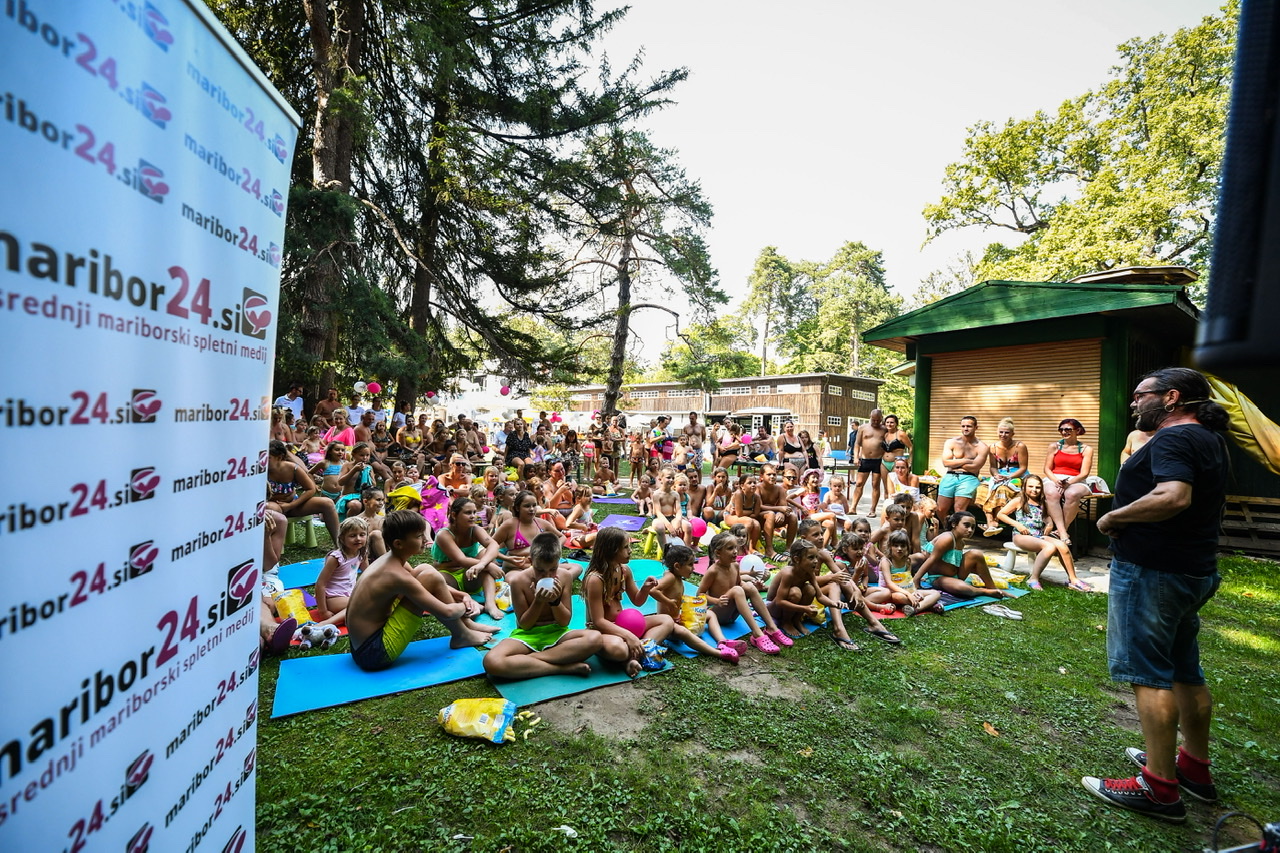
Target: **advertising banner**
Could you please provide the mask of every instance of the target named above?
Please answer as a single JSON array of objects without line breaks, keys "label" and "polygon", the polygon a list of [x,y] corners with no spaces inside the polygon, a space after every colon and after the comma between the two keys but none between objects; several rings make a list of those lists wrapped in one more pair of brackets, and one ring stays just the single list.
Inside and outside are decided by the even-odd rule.
[{"label": "advertising banner", "polygon": [[0,0],[0,153],[6,168],[0,207],[0,347],[4,357],[0,420],[6,447],[6,490],[0,509],[0,851],[252,849],[263,501],[285,203],[299,119],[202,5],[171,0]]}]

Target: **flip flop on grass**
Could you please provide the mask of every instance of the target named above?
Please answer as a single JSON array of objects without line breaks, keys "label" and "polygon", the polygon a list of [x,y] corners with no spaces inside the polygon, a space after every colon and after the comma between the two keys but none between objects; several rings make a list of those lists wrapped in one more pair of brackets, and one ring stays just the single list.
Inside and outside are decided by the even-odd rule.
[{"label": "flip flop on grass", "polygon": [[833,639],[838,647],[843,651],[856,652],[861,651],[861,648],[849,638],[834,637]]},{"label": "flip flop on grass", "polygon": [[900,638],[883,628],[877,629],[867,628],[862,629],[867,633],[890,644],[896,645],[901,643]]}]

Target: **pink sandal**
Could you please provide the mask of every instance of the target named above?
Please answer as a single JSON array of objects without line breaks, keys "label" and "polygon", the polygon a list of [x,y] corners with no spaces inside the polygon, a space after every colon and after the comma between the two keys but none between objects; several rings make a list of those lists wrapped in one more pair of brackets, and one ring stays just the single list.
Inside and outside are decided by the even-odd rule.
[{"label": "pink sandal", "polygon": [[762,634],[758,636],[753,636],[750,642],[754,646],[760,651],[766,654],[775,655],[780,653],[779,647],[766,635]]},{"label": "pink sandal", "polygon": [[790,647],[794,645],[793,639],[779,629],[775,629],[766,633],[771,640],[780,647]]}]

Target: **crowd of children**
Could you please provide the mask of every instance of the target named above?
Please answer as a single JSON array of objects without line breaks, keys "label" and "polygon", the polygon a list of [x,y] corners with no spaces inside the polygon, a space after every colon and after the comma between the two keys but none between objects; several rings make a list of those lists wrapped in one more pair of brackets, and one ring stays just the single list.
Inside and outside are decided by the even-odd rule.
[{"label": "crowd of children", "polygon": [[[977,523],[969,512],[955,512],[938,525],[929,501],[913,489],[899,489],[875,520],[856,515],[843,477],[771,462],[735,479],[726,468],[715,468],[707,485],[682,436],[671,444],[669,464],[651,439],[592,436],[599,452],[588,453],[573,433],[555,458],[530,459],[505,471],[475,455],[467,438],[436,442],[433,427],[409,421],[394,435],[377,423],[368,442],[308,426],[303,441],[290,445],[283,421],[273,421],[269,471],[267,563],[279,562],[280,523],[293,516],[314,515],[324,520],[337,547],[327,555],[316,588],[315,626],[348,626],[354,661],[368,671],[389,667],[427,614],[448,627],[454,646],[490,644],[497,626],[476,621],[482,613],[497,622],[513,607],[518,628],[486,653],[485,668],[497,678],[523,678],[552,673],[586,673],[583,662],[594,654],[632,674],[663,666],[664,644],[682,643],[696,652],[734,662],[751,649],[775,655],[818,625],[828,624],[841,649],[858,650],[845,619],[857,613],[867,634],[891,644],[901,642],[879,619],[885,614],[943,612],[942,597],[1007,596],[994,581],[980,551],[965,549]],[[618,493],[617,456],[631,457],[632,500],[656,538],[666,573],[637,582],[630,568],[632,538],[619,528],[596,526],[592,499]],[[1016,544],[1035,554],[1031,583],[1038,588],[1040,572],[1056,556],[1076,584],[1070,551],[1046,535],[1042,485],[1028,476],[1020,493],[999,510],[998,519],[1014,528]],[[263,640],[281,645],[268,595],[263,606]],[[571,631],[576,581],[588,627]],[[586,567],[562,560],[566,549],[590,554]],[[652,597],[657,612],[642,616],[637,609]],[[573,472],[592,469],[588,482],[574,482]],[[700,554],[707,559],[700,578],[695,577]]]}]

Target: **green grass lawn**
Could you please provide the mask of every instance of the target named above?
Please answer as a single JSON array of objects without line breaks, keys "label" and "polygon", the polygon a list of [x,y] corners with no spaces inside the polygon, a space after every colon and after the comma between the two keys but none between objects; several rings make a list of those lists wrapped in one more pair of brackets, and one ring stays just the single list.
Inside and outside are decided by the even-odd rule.
[{"label": "green grass lawn", "polygon": [[[714,660],[674,658],[673,672],[559,701],[529,740],[500,746],[445,735],[435,722],[438,710],[458,698],[499,695],[483,677],[274,721],[268,719],[279,663],[264,657],[258,756],[258,845],[263,850],[567,850],[752,850],[1197,851],[1207,846],[1214,819],[1228,810],[1243,810],[1265,821],[1280,821],[1280,581],[1275,563],[1224,556],[1222,590],[1203,612],[1202,654],[1216,706],[1213,735],[1216,780],[1225,800],[1213,808],[1188,800],[1191,818],[1179,828],[1107,807],[1080,787],[1080,775],[1131,775],[1122,750],[1141,743],[1130,691],[1107,680],[1105,650],[1106,598],[1052,587],[1017,602],[1025,621],[1011,622],[971,609],[889,623],[905,644],[895,649],[867,637],[862,654],[840,652],[824,631],[773,658],[751,652],[737,669]],[[1257,832],[1233,821],[1232,843],[1256,840]],[[287,561],[320,554],[290,547]],[[574,841],[554,829],[563,824],[577,831]],[[444,634],[433,621],[421,636]],[[562,723],[576,714],[590,725]],[[347,653],[345,639],[329,653]]]}]

